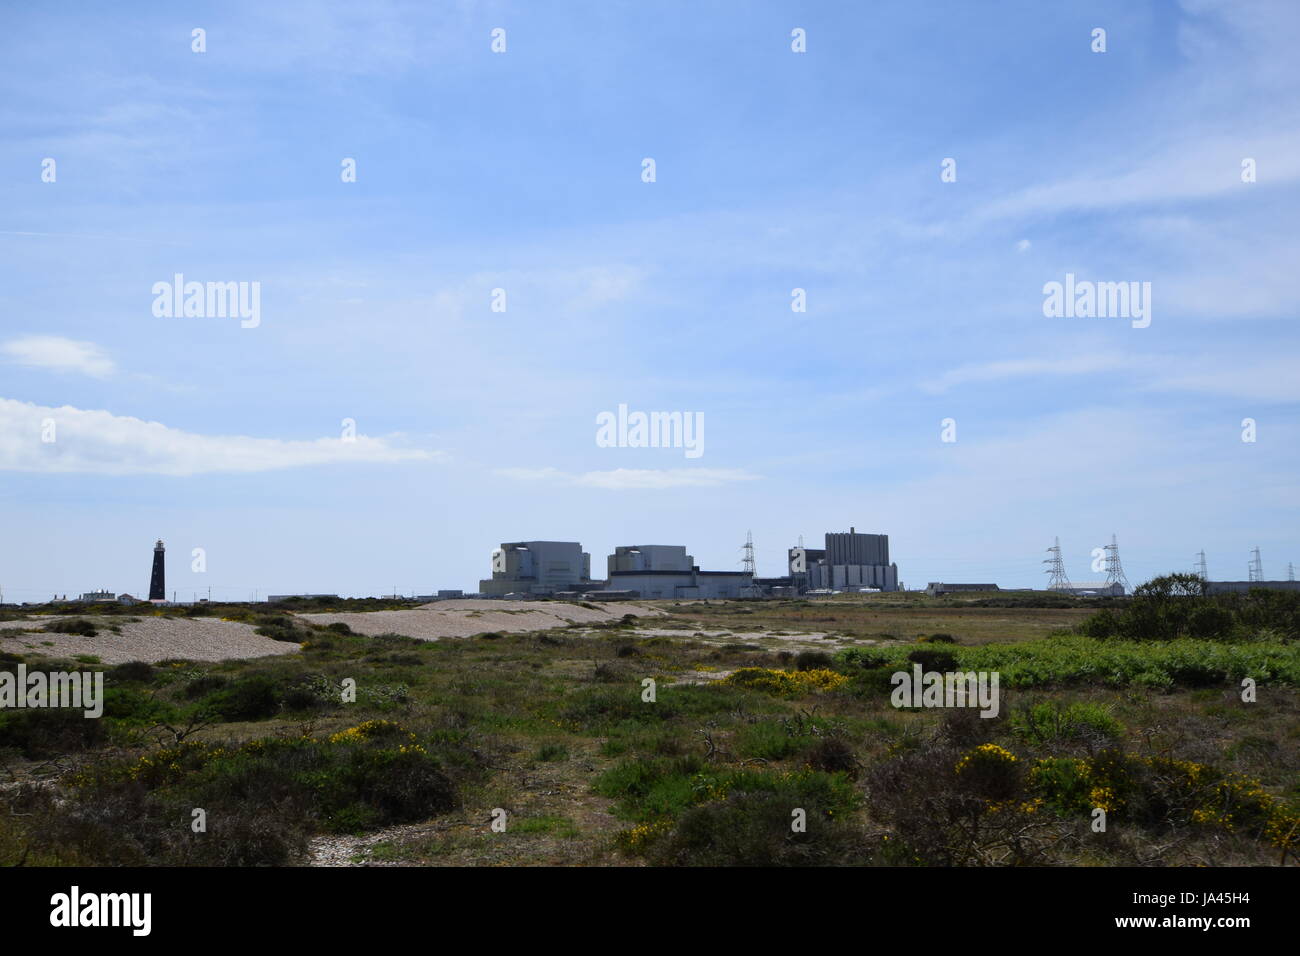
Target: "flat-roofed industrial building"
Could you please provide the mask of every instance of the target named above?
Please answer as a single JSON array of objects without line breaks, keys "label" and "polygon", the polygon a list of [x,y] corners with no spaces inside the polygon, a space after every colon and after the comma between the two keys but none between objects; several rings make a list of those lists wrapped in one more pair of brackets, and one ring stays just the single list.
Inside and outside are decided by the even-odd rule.
[{"label": "flat-roofed industrial building", "polygon": [[793,548],[788,551],[789,568],[792,586],[802,592],[812,590],[854,590],[864,588],[894,591],[899,589],[897,565],[890,562],[888,534],[859,534],[852,526],[848,533],[826,533],[824,549]]},{"label": "flat-roofed industrial building", "polygon": [[577,542],[543,541],[503,543],[492,554],[492,578],[480,580],[480,592],[487,597],[503,597],[508,594],[549,595],[557,591],[581,590],[592,583],[590,573],[590,555],[582,550],[581,544]]}]

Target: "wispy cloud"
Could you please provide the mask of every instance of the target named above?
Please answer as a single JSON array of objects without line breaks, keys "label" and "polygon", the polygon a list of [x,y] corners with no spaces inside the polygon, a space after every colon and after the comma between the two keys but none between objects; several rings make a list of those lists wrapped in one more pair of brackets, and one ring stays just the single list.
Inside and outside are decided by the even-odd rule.
[{"label": "wispy cloud", "polygon": [[357,435],[354,441],[331,438],[288,440],[235,436],[202,435],[101,410],[85,410],[67,406],[52,408],[9,399],[0,399],[0,470],[30,472],[185,476],[209,473],[245,473],[341,463],[398,463],[441,458],[440,452],[396,446],[394,439]]},{"label": "wispy cloud", "polygon": [[27,336],[11,340],[0,346],[0,351],[12,361],[23,366],[48,369],[63,372],[73,372],[101,378],[111,375],[116,371],[115,363],[101,347],[92,342],[75,340],[56,336]]},{"label": "wispy cloud", "polygon": [[536,469],[511,468],[495,470],[497,475],[522,481],[549,481],[580,486],[617,490],[657,490],[690,487],[714,487],[734,482],[758,480],[760,476],[738,469],[619,469],[578,473],[567,473],[552,467]]},{"label": "wispy cloud", "polygon": [[1107,352],[1081,354],[1063,357],[1028,357],[962,365],[921,383],[921,390],[931,393],[941,393],[962,385],[999,383],[1014,379],[1096,375],[1118,372],[1131,373],[1128,384],[1140,390],[1158,392],[1182,391],[1266,402],[1300,402],[1300,378],[1293,373],[1300,364],[1300,355],[1247,355],[1228,353],[1206,356]]}]

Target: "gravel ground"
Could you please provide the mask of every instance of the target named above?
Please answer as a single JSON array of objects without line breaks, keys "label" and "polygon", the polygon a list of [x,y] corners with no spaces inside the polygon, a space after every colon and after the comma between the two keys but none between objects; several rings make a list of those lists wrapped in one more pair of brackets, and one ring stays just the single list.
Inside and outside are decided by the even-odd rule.
[{"label": "gravel ground", "polygon": [[122,634],[117,634],[100,627],[99,633],[93,637],[52,633],[7,634],[19,627],[40,627],[58,618],[45,618],[0,624],[0,650],[12,653],[37,653],[53,657],[72,657],[76,655],[93,655],[105,663],[114,664],[132,661],[156,662],[167,659],[183,659],[201,661],[254,658],[298,652],[298,644],[279,641],[256,634],[252,625],[211,618],[151,618],[133,622],[121,622]]},{"label": "gravel ground", "polygon": [[486,632],[514,633],[562,627],[572,623],[590,624],[619,619],[627,613],[643,617],[662,616],[664,612],[646,606],[622,602],[593,603],[592,608],[566,602],[519,602],[465,599],[436,602],[407,610],[354,613],[317,613],[300,615],[303,619],[323,624],[344,622],[355,632],[371,636],[394,633],[425,640],[435,640],[446,637],[463,637]]}]

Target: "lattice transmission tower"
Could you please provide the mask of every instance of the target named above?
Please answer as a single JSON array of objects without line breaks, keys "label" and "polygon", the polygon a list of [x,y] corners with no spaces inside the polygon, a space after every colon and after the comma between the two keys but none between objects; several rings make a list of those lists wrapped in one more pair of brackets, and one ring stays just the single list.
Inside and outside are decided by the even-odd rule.
[{"label": "lattice transmission tower", "polygon": [[1208,575],[1205,552],[1202,549],[1198,554],[1197,575],[1204,581],[1208,581]]},{"label": "lattice transmission tower", "polygon": [[1254,582],[1262,582],[1264,579],[1262,568],[1262,562],[1260,554],[1260,550],[1257,545],[1252,552],[1252,558],[1249,567],[1249,581]]},{"label": "lattice transmission tower", "polygon": [[752,576],[756,574],[756,565],[752,531],[747,532],[747,538],[743,548],[742,571]]},{"label": "lattice transmission tower", "polygon": [[1053,556],[1041,562],[1050,566],[1044,573],[1049,574],[1048,590],[1071,590],[1072,586],[1066,573],[1058,537],[1054,539],[1054,546],[1046,550]]},{"label": "lattice transmission tower", "polygon": [[1122,593],[1127,594],[1131,588],[1124,574],[1118,550],[1116,536],[1112,535],[1112,542],[1103,548],[1105,556],[1106,586],[1111,587],[1118,585],[1122,588]]}]

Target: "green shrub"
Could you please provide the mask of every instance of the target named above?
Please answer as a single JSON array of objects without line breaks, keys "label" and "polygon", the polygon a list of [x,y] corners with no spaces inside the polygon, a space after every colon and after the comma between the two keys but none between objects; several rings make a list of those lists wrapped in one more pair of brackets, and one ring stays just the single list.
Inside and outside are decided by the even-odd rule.
[{"label": "green shrub", "polygon": [[104,720],[85,718],[84,710],[67,708],[36,708],[28,709],[0,710],[0,748],[13,748],[29,759],[39,759],[101,746],[106,740],[106,726]]},{"label": "green shrub", "polygon": [[260,622],[255,629],[255,633],[280,641],[292,643],[301,643],[307,638],[307,634],[298,629],[294,619],[285,613],[276,615],[259,615],[258,619]]},{"label": "green shrub", "polygon": [[1092,638],[1167,641],[1182,639],[1221,640],[1249,640],[1266,631],[1287,641],[1300,640],[1300,592],[1254,588],[1245,594],[1233,592],[1210,595],[1205,582],[1197,575],[1180,573],[1155,578],[1136,588],[1127,603],[1115,609],[1104,609],[1089,617],[1078,626],[1078,632]]},{"label": "green shrub", "polygon": [[929,650],[953,655],[959,671],[998,671],[1002,688],[1077,685],[1168,688],[1176,686],[1181,679],[1193,679],[1198,685],[1236,683],[1247,677],[1263,682],[1300,686],[1300,647],[1295,643],[1226,643],[1185,639],[1174,642],[1112,640],[1100,641],[1081,635],[1063,634],[1021,643],[956,646],[949,650],[895,648],[847,649],[836,655],[843,666],[857,666],[861,659],[884,655],[886,667],[866,673],[889,675],[888,667],[909,668],[912,655]]},{"label": "green shrub", "polygon": [[795,670],[803,671],[831,669],[834,665],[831,655],[823,651],[811,650],[805,650],[799,652],[794,659]]},{"label": "green shrub", "polygon": [[153,666],[148,663],[139,661],[133,661],[118,665],[109,672],[109,680],[114,682],[127,683],[143,683],[147,684],[151,682],[155,673]]},{"label": "green shrub", "polygon": [[331,708],[340,701],[339,690],[322,674],[307,674],[288,681],[281,690],[280,703],[285,711],[298,714],[320,712]]},{"label": "green shrub", "polygon": [[281,706],[280,689],[274,678],[264,674],[254,674],[238,679],[207,695],[202,703],[224,721],[252,721],[270,718],[279,713]]},{"label": "green shrub", "polygon": [[851,745],[843,737],[831,736],[818,739],[803,751],[802,758],[805,765],[817,771],[834,774],[842,774],[851,779],[857,777],[860,765]]},{"label": "green shrub", "polygon": [[1068,742],[1080,742],[1104,745],[1121,740],[1125,732],[1123,725],[1112,716],[1109,709],[1101,705],[1085,702],[1076,702],[1063,705],[1053,700],[1015,709],[1010,717],[1010,725],[1016,736],[1030,743],[1040,745],[1061,741]]},{"label": "green shrub", "polygon": [[856,806],[858,798],[847,776],[808,769],[795,772],[762,771],[721,767],[694,755],[677,757],[649,757],[621,762],[597,778],[593,788],[597,793],[616,799],[615,813],[625,818],[642,821],[677,816],[688,807],[719,800],[738,792],[774,792],[795,786],[802,799],[834,812],[846,812]]},{"label": "green shrub", "polygon": [[97,629],[92,622],[82,619],[64,619],[51,622],[45,625],[41,630],[47,633],[59,633],[79,636],[92,637],[97,635]]},{"label": "green shrub", "polygon": [[907,660],[921,665],[925,672],[952,672],[958,669],[957,658],[952,652],[930,648],[917,648],[908,653]]},{"label": "green shrub", "polygon": [[540,762],[556,762],[566,760],[569,755],[568,748],[562,744],[549,743],[544,745],[535,753],[535,758]]},{"label": "green shrub", "polygon": [[175,713],[175,708],[165,701],[132,687],[107,687],[104,693],[104,705],[103,716],[120,723],[135,726],[149,726],[171,718]]},{"label": "green shrub", "polygon": [[190,700],[197,700],[227,686],[231,682],[228,677],[218,674],[205,674],[185,684],[183,695]]},{"label": "green shrub", "polygon": [[[688,809],[673,829],[659,839],[645,842],[643,851],[651,863],[659,865],[694,866],[799,866],[862,863],[868,859],[860,834],[847,824],[840,823],[795,786],[767,792],[732,792],[723,800]],[[796,811],[804,812],[806,824],[800,833],[792,827]]]}]

